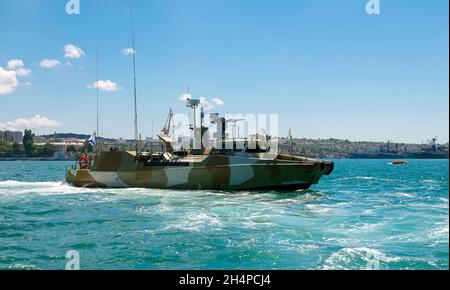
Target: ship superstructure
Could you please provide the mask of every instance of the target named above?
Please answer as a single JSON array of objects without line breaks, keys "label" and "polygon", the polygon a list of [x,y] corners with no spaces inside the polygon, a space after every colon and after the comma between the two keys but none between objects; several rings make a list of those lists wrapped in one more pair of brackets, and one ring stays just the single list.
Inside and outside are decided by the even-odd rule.
[{"label": "ship superstructure", "polygon": [[204,112],[198,100],[192,99],[187,101],[187,105],[193,110],[200,109],[200,124],[196,121],[194,112],[194,122],[189,126],[194,136],[180,147],[170,133],[170,128],[173,115],[171,110],[165,125],[158,136],[163,143],[165,148],[161,152],[149,151],[118,151],[114,150],[97,152],[92,168],[79,169],[75,166],[67,172],[67,181],[79,187],[131,187],[179,189],[238,190],[273,189],[289,190],[306,189],[317,183],[323,175],[329,175],[335,167],[332,162],[278,153],[276,143],[272,142],[271,137],[266,135],[249,138],[227,138],[226,128],[227,120],[217,114],[210,114],[210,122],[217,127],[214,139],[210,140],[209,131],[204,125]]}]

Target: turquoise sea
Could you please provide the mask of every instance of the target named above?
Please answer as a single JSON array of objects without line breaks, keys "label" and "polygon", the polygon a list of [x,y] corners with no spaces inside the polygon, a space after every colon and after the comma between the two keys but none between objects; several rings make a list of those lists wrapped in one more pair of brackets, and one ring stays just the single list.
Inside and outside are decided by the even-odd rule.
[{"label": "turquoise sea", "polygon": [[67,250],[79,251],[81,269],[364,269],[369,268],[392,269],[449,269],[449,160],[411,160],[408,166],[391,166],[388,160],[336,160],[336,171],[310,190],[294,192],[242,192],[236,193],[201,191],[180,191],[141,189],[83,189],[71,187],[63,182],[65,169],[72,162],[0,162],[0,269],[65,269]]}]

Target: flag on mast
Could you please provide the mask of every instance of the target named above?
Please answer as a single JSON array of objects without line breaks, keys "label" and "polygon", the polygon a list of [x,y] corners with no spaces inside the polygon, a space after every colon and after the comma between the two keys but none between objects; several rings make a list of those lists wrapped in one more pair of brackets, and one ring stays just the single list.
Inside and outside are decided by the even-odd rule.
[{"label": "flag on mast", "polygon": [[92,136],[88,139],[88,143],[92,145],[92,146],[96,146],[97,142],[96,141],[96,132],[94,132]]},{"label": "flag on mast", "polygon": [[290,154],[292,157],[293,153],[293,145],[294,145],[292,133],[290,128],[289,130],[288,136],[289,140],[290,144],[289,144]]},{"label": "flag on mast", "polygon": [[289,130],[288,137],[291,144],[293,144],[293,138],[292,133],[290,128]]}]

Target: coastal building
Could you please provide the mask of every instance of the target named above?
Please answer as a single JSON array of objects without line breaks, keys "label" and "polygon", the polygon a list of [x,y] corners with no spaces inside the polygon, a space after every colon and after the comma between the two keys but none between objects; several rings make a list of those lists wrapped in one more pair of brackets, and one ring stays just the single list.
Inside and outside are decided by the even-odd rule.
[{"label": "coastal building", "polygon": [[44,137],[40,136],[33,136],[33,143],[36,144],[43,144],[47,143],[47,141]]},{"label": "coastal building", "polygon": [[11,142],[17,142],[19,143],[23,141],[23,133],[20,131],[0,131],[0,139],[2,139]]},{"label": "coastal building", "polygon": [[55,147],[54,159],[59,160],[70,160],[75,158],[74,153],[67,149],[70,147],[82,148],[84,145],[84,140],[72,138],[67,138],[59,141],[53,142],[50,143]]}]

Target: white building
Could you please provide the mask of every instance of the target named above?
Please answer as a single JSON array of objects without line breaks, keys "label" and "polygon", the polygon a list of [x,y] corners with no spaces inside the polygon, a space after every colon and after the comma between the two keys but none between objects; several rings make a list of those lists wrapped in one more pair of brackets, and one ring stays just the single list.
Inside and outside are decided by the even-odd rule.
[{"label": "white building", "polygon": [[0,139],[2,139],[11,142],[16,142],[21,143],[23,140],[23,133],[20,131],[0,131]]}]

